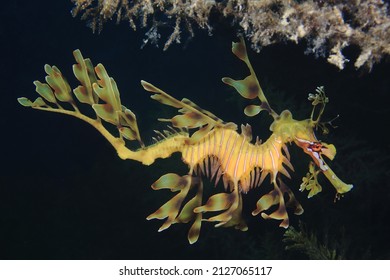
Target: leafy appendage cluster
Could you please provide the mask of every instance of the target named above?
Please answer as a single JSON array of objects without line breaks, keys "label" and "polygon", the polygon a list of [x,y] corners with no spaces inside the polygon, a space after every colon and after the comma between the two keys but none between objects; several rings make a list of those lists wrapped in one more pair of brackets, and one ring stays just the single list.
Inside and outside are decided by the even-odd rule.
[{"label": "leafy appendage cluster", "polygon": [[306,190],[309,191],[308,196],[308,198],[310,198],[322,191],[322,187],[319,183],[317,177],[320,172],[319,170],[315,170],[315,164],[311,161],[309,167],[309,172],[307,172],[306,177],[302,177],[302,182],[299,190],[302,192]]},{"label": "leafy appendage cluster", "polygon": [[[25,97],[18,98],[18,102],[23,106],[45,111],[55,112],[70,115],[86,121],[97,129],[111,142],[118,140],[123,141],[123,138],[130,140],[137,140],[143,148],[144,146],[139,131],[135,114],[130,110],[121,104],[119,91],[115,80],[109,76],[103,65],[99,63],[95,68],[89,58],[84,59],[79,49],[72,52],[77,63],[73,65],[73,73],[81,84],[72,90],[67,80],[56,66],[51,66],[46,64],[44,68],[47,75],[45,78],[46,83],[38,81],[33,81],[39,96],[33,101]],[[95,118],[91,118],[80,111],[79,105],[86,104],[91,106],[95,113]],[[119,137],[115,137],[104,128],[102,121],[109,123],[117,127],[119,133]]]},{"label": "leafy appendage cluster", "polygon": [[252,48],[259,51],[262,47],[281,42],[291,41],[297,43],[304,40],[307,44],[306,53],[327,57],[328,62],[342,69],[349,60],[343,53],[344,48],[351,45],[356,46],[360,49],[360,53],[354,62],[356,68],[365,67],[369,70],[386,55],[390,55],[390,21],[388,4],[381,0],[353,0],[349,1],[341,0],[326,1],[320,0],[265,0],[261,1],[249,0],[227,0],[223,1],[205,0],[132,0],[71,0],[75,5],[72,11],[73,16],[81,15],[81,19],[86,20],[93,31],[101,31],[104,23],[109,20],[128,21],[132,29],[136,30],[138,26],[147,29],[145,33],[144,45],[148,43],[157,44],[161,36],[159,30],[165,27],[173,29],[164,46],[165,51],[173,42],[180,43],[183,32],[188,33],[190,38],[195,36],[194,27],[205,29],[211,34],[213,30],[212,16],[216,14],[222,15],[234,25],[238,27],[238,33],[244,33],[251,42]]}]

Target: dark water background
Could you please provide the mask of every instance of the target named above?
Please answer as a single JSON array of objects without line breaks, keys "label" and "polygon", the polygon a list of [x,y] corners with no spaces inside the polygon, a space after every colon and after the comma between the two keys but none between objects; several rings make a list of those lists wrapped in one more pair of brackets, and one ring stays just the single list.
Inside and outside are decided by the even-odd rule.
[{"label": "dark water background", "polygon": [[[244,196],[244,213],[249,226],[249,232],[239,232],[230,228],[215,229],[209,223],[203,226],[200,239],[195,245],[188,245],[186,238],[188,225],[175,225],[161,233],[156,232],[162,221],[146,221],[146,217],[168,200],[171,194],[152,190],[149,186],[165,173],[172,172],[183,175],[187,172],[179,157],[158,161],[150,168],[135,162],[120,160],[107,142],[91,126],[70,117],[23,108],[16,101],[17,97],[24,96],[35,99],[33,80],[44,80],[43,64],[48,63],[59,67],[74,88],[77,84],[70,67],[74,63],[72,51],[78,48],[96,64],[101,61],[118,84],[123,103],[137,114],[142,137],[148,144],[154,130],[163,128],[156,118],[173,116],[174,111],[152,101],[139,84],[141,79],[151,82],[178,98],[187,97],[226,121],[232,121],[238,124],[251,122],[254,134],[264,139],[269,135],[266,115],[251,120],[243,115],[245,103],[233,90],[220,82],[221,77],[244,78],[248,69],[231,54],[231,40],[237,40],[231,27],[226,24],[218,25],[211,38],[205,31],[196,30],[196,38],[187,44],[173,45],[166,51],[149,45],[140,50],[145,30],[133,32],[124,21],[121,25],[107,23],[100,35],[94,33],[78,18],[71,18],[71,1],[7,1],[0,11],[1,65],[1,108],[0,113],[1,135],[0,204],[0,259],[255,259],[285,259],[308,258],[303,252],[285,250],[282,240],[284,231],[275,221],[267,221],[250,215],[259,196],[259,189]],[[306,173],[309,160],[306,155],[292,148],[293,162],[296,169],[292,180],[286,182],[296,194],[306,212],[300,217],[291,216],[291,225],[298,229],[301,220],[309,234],[316,236],[318,243],[336,250],[340,257],[351,259],[390,259],[390,237],[389,138],[390,64],[385,61],[375,66],[371,73],[355,70],[351,65],[341,72],[322,58],[303,55],[305,45],[286,44],[264,48],[260,54],[249,51],[250,58],[270,103],[278,110],[288,108],[296,117],[307,118],[312,108],[306,95],[320,85],[324,85],[330,100],[323,119],[330,119],[340,113],[340,118],[334,122],[339,128],[331,130],[328,136],[318,138],[336,145],[339,153],[331,165],[340,178],[356,187],[335,205],[333,188],[324,181],[323,192],[310,199],[298,191],[302,176]],[[356,49],[350,48],[346,53],[356,58]]]}]

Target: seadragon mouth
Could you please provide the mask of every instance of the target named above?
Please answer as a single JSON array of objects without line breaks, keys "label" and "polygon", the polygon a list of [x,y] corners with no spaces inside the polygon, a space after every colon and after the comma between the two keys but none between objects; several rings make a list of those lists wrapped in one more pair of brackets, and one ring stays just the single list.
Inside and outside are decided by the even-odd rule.
[{"label": "seadragon mouth", "polygon": [[302,148],[304,152],[310,155],[314,162],[320,169],[325,176],[335,188],[338,194],[342,194],[347,192],[354,187],[353,185],[344,183],[341,179],[340,180],[330,167],[326,163],[322,157],[324,155],[331,160],[333,160],[336,154],[336,149],[334,145],[325,143],[318,141],[312,141],[299,138],[295,137],[296,141],[295,142],[298,146]]},{"label": "seadragon mouth", "polygon": [[[322,171],[326,171],[329,167],[326,165],[324,161],[320,155],[320,152],[321,154],[323,148],[319,151],[313,149],[312,146],[313,145],[317,145],[316,141],[314,144],[310,144],[306,149],[311,153],[312,157],[313,158],[315,162],[319,167]],[[324,148],[326,148],[325,146]],[[322,147],[322,144],[321,145]]]}]

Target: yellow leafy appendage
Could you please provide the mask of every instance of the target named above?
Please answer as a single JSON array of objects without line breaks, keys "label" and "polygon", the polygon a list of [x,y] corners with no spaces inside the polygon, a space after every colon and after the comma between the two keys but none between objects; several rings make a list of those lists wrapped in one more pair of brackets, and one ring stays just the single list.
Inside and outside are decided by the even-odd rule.
[{"label": "yellow leafy appendage", "polygon": [[[73,65],[73,73],[80,83],[73,91],[57,67],[45,65],[46,83],[35,81],[36,91],[40,96],[33,102],[24,97],[17,99],[24,106],[45,111],[55,112],[74,116],[88,123],[97,129],[113,146],[121,159],[129,159],[138,161],[148,166],[158,158],[167,158],[176,152],[181,153],[182,159],[189,167],[189,173],[182,176],[172,173],[166,174],[151,185],[154,190],[166,189],[178,193],[146,219],[166,219],[158,231],[164,230],[176,223],[192,223],[188,235],[189,243],[198,241],[202,222],[215,222],[217,227],[234,227],[244,231],[248,228],[241,215],[243,204],[242,195],[262,184],[265,178],[269,175],[273,189],[268,193],[260,197],[252,214],[256,215],[261,214],[262,218],[280,220],[280,226],[287,228],[290,222],[286,208],[292,208],[296,215],[303,213],[303,209],[288,186],[282,180],[282,175],[289,178],[289,170],[294,171],[286,143],[294,143],[313,159],[308,174],[303,180],[299,190],[309,190],[308,198],[322,190],[316,178],[321,172],[336,189],[337,197],[347,192],[353,187],[340,180],[322,158],[323,154],[332,161],[336,152],[335,146],[318,141],[314,133],[314,128],[325,126],[319,121],[328,100],[322,88],[318,88],[316,94],[311,94],[309,98],[314,106],[310,119],[302,120],[294,120],[290,111],[285,110],[278,114],[270,106],[262,90],[248,57],[243,39],[237,43],[233,43],[232,52],[249,67],[250,75],[241,81],[223,77],[223,82],[235,88],[242,97],[249,99],[258,99],[259,105],[248,105],[243,112],[248,116],[253,117],[263,111],[267,112],[274,120],[270,128],[272,135],[263,143],[257,139],[252,144],[252,131],[249,125],[241,125],[241,133],[237,133],[237,124],[225,122],[210,112],[203,109],[188,99],[178,100],[148,82],[141,81],[142,88],[152,93],[151,98],[161,103],[178,109],[179,114],[169,119],[159,120],[172,123],[168,130],[157,133],[159,138],[153,145],[145,146],[142,141],[134,113],[122,105],[118,88],[113,78],[109,77],[103,65],[99,64],[94,68],[89,59],[84,59],[79,50],[73,52],[77,64]],[[203,189],[202,176],[214,181],[215,185],[222,179],[226,191],[215,194],[208,198],[203,197]],[[91,117],[82,113],[77,106],[78,102],[88,104],[94,109],[95,116]],[[141,147],[137,150],[132,150],[126,147],[126,141],[138,141]],[[106,129],[107,124],[115,125],[119,135],[114,135]],[[62,106],[65,102],[71,106]]]}]

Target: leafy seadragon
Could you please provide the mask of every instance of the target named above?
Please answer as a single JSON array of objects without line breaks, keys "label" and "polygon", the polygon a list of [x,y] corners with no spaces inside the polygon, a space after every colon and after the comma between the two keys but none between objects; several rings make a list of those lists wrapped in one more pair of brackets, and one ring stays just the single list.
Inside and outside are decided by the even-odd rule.
[{"label": "leafy seadragon", "polygon": [[[282,175],[290,177],[288,170],[294,171],[286,144],[293,142],[312,158],[308,173],[300,187],[300,191],[309,190],[309,198],[322,190],[316,178],[321,172],[336,189],[337,197],[351,190],[352,186],[341,181],[323,159],[323,155],[333,160],[336,150],[333,145],[320,142],[313,133],[315,128],[324,126],[320,119],[328,100],[322,87],[317,88],[317,93],[308,96],[314,106],[310,119],[294,120],[289,110],[285,110],[278,114],[271,108],[261,88],[247,54],[244,40],[231,44],[233,53],[246,64],[251,74],[241,81],[223,77],[222,82],[235,88],[242,97],[249,99],[259,99],[259,105],[248,105],[243,112],[251,117],[265,110],[273,119],[270,137],[263,143],[257,139],[252,143],[252,131],[249,125],[241,125],[241,133],[237,133],[237,125],[230,122],[226,123],[210,112],[203,109],[188,99],[178,100],[146,81],[141,81],[143,88],[152,93],[151,98],[161,103],[178,109],[179,114],[170,119],[158,119],[171,124],[170,131],[158,132],[160,138],[153,144],[147,147],[142,142],[134,113],[121,104],[120,95],[114,79],[109,76],[101,63],[94,67],[89,59],[84,59],[79,49],[73,52],[76,62],[73,66],[74,75],[81,84],[72,91],[69,85],[57,67],[45,65],[46,83],[35,81],[36,91],[40,96],[33,102],[24,97],[17,99],[24,106],[45,111],[61,113],[76,117],[88,123],[98,130],[113,146],[121,159],[129,159],[138,161],[145,165],[150,165],[158,158],[167,158],[176,152],[181,153],[182,159],[189,167],[188,175],[180,176],[173,173],[165,174],[151,185],[154,190],[168,189],[177,194],[146,219],[166,219],[159,231],[165,230],[175,223],[185,223],[192,222],[187,238],[191,244],[198,240],[202,222],[216,222],[216,227],[222,226],[227,227],[232,226],[243,231],[247,230],[247,226],[241,215],[243,204],[242,195],[261,184],[269,174],[273,189],[258,200],[253,215],[261,214],[264,219],[281,220],[280,226],[287,228],[290,221],[285,207],[291,207],[297,215],[303,213],[303,209],[288,186],[282,180]],[[217,185],[221,178],[225,187],[225,192],[214,194],[206,200],[203,196],[202,176],[210,178]],[[97,116],[90,117],[82,113],[77,106],[76,99],[80,102],[91,105]],[[127,149],[125,140],[137,140],[141,147],[137,150]],[[117,127],[119,135],[115,136],[105,128],[107,122]],[[62,107],[62,103],[69,103],[71,107]]]}]

